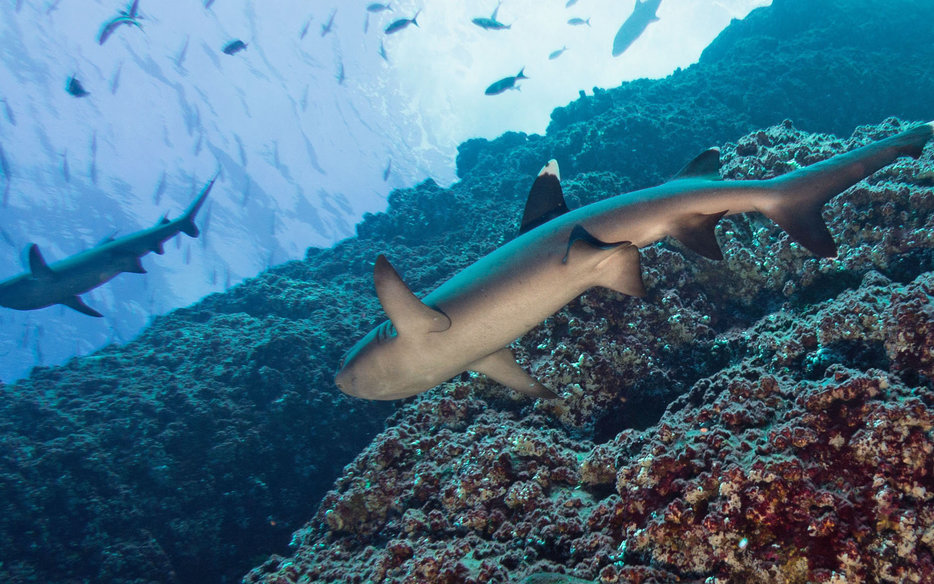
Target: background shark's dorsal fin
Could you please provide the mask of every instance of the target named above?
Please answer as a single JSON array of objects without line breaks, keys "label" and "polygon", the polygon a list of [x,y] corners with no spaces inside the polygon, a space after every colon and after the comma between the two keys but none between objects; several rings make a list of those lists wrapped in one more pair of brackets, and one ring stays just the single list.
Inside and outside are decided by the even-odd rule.
[{"label": "background shark's dorsal fin", "polygon": [[565,201],[560,184],[560,176],[557,162],[551,159],[541,171],[532,186],[526,204],[519,233],[524,233],[556,217],[569,211]]},{"label": "background shark's dorsal fin", "polygon": [[697,178],[711,180],[720,180],[719,170],[720,166],[720,152],[718,148],[710,148],[696,157],[681,169],[671,180],[675,180],[689,178]]},{"label": "background shark's dorsal fin", "polygon": [[31,243],[27,249],[27,253],[28,263],[30,271],[34,277],[50,277],[55,275],[44,259],[37,244]]},{"label": "background shark's dorsal fin", "polygon": [[379,254],[374,269],[374,283],[379,300],[384,310],[400,336],[430,332],[443,332],[451,326],[450,318],[442,312],[432,308],[425,304],[414,295],[383,254]]},{"label": "background shark's dorsal fin", "polygon": [[171,221],[169,220],[167,215],[163,215],[159,222],[157,223],[160,225],[164,225],[170,223]]}]

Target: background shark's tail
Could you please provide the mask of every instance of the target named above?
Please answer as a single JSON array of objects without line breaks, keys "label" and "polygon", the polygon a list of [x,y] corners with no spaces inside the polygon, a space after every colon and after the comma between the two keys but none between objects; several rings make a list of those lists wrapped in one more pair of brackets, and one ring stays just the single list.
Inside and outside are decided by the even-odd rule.
[{"label": "background shark's tail", "polygon": [[218,172],[207,184],[202,190],[196,199],[178,220],[178,229],[191,237],[197,237],[201,231],[194,222],[194,219],[204,202],[219,174]]},{"label": "background shark's tail", "polygon": [[836,256],[836,246],[828,229],[821,216],[822,207],[828,200],[902,156],[919,157],[927,141],[934,135],[934,121],[918,126],[896,135],[768,181],[776,188],[777,196],[772,198],[769,206],[760,210],[782,228],[796,241],[813,253],[825,257]]}]

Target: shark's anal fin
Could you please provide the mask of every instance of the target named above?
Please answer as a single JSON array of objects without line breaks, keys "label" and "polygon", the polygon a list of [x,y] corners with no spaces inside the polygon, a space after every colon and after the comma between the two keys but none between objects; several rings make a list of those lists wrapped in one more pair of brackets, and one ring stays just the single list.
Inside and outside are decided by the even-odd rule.
[{"label": "shark's anal fin", "polygon": [[497,382],[519,392],[536,398],[553,399],[560,397],[531,376],[516,363],[513,353],[509,348],[503,348],[467,366],[468,370],[476,371],[485,375]]},{"label": "shark's anal fin", "polygon": [[689,178],[696,178],[710,180],[721,180],[719,173],[720,165],[720,152],[719,148],[711,148],[706,150],[692,160],[679,171],[671,180],[675,180]]},{"label": "shark's anal fin", "polygon": [[723,260],[723,255],[715,235],[715,228],[719,220],[729,211],[725,210],[719,213],[709,214],[693,214],[681,219],[671,232],[671,236],[693,251],[707,258],[714,260]]},{"label": "shark's anal fin", "polygon": [[560,184],[560,175],[558,165],[555,160],[550,160],[540,172],[531,189],[525,207],[519,232],[521,234],[535,228],[568,211]]},{"label": "shark's anal fin", "polygon": [[54,276],[54,273],[45,261],[37,244],[33,243],[27,249],[28,262],[30,271],[35,278],[48,278]]},{"label": "shark's anal fin", "polygon": [[103,315],[94,309],[88,306],[79,296],[76,295],[60,302],[62,304],[84,314],[94,317],[103,317]]},{"label": "shark's anal fin", "polygon": [[426,305],[414,295],[383,254],[379,254],[374,269],[374,283],[379,300],[384,310],[400,336],[413,333],[442,332],[450,328],[451,324],[450,318],[442,312]]}]

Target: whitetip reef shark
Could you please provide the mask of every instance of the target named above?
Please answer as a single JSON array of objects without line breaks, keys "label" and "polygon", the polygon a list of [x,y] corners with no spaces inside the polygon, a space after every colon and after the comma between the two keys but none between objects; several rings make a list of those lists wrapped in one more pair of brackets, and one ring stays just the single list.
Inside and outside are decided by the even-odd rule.
[{"label": "whitetip reef shark", "polygon": [[165,216],[155,226],[118,238],[107,238],[96,246],[51,264],[47,264],[36,244],[30,244],[26,250],[30,271],[0,283],[0,306],[21,310],[39,309],[56,304],[62,304],[89,316],[102,317],[101,313],[85,304],[80,295],[107,282],[122,272],[147,273],[139,259],[150,252],[164,254],[163,243],[181,232],[196,238],[200,231],[194,222],[194,218],[206,199],[216,179],[215,175],[185,212],[178,219],[170,220]]},{"label": "whitetip reef shark", "polygon": [[377,295],[388,318],[350,348],[341,363],[334,382],[347,395],[376,400],[400,399],[421,393],[467,370],[482,373],[505,386],[534,397],[553,398],[558,396],[518,366],[508,345],[588,289],[597,285],[633,296],[645,295],[638,249],[670,235],[695,252],[717,261],[724,258],[715,235],[715,226],[724,215],[759,211],[779,225],[792,239],[818,256],[835,257],[837,248],[821,215],[822,206],[836,195],[902,156],[918,157],[934,131],[934,121],[784,175],[766,180],[720,181],[718,148],[708,149],[684,167],[672,180],[658,186],[612,197],[570,211],[561,192],[557,162],[550,161],[535,180],[525,208],[519,236],[462,270],[420,300],[414,295],[382,254],[375,260],[374,281]]}]

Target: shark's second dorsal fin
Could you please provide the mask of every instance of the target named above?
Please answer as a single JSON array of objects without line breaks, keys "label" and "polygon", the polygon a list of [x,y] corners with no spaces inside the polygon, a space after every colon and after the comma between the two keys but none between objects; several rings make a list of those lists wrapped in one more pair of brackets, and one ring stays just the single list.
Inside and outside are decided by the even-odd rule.
[{"label": "shark's second dorsal fin", "polygon": [[550,160],[541,171],[533,184],[529,194],[525,208],[519,233],[524,233],[568,211],[560,184],[560,177],[558,165],[555,160]]},{"label": "shark's second dorsal fin", "polygon": [[425,304],[414,295],[383,254],[379,254],[374,269],[374,283],[379,300],[384,310],[400,336],[413,333],[442,332],[448,329],[451,325],[450,318],[442,312],[432,308]]},{"label": "shark's second dorsal fin", "polygon": [[694,178],[712,180],[720,180],[719,170],[720,166],[720,153],[719,148],[711,148],[706,150],[692,160],[679,171],[671,180],[675,180],[689,178]]},{"label": "shark's second dorsal fin", "polygon": [[27,249],[28,262],[30,271],[34,277],[50,277],[55,275],[44,259],[37,244],[33,243]]}]

